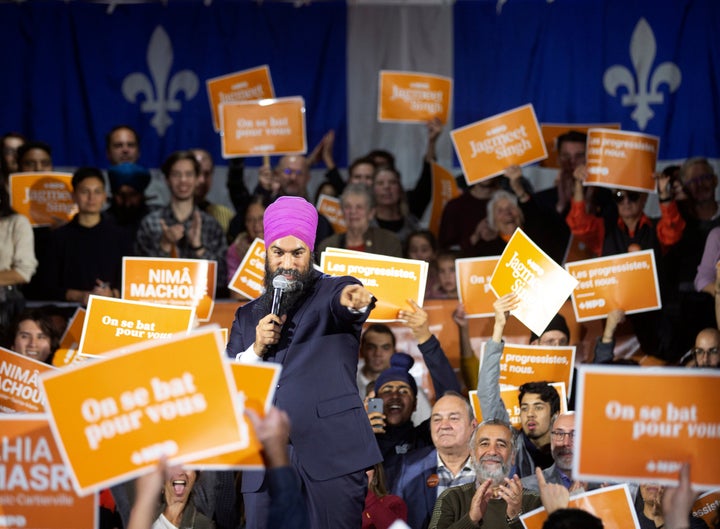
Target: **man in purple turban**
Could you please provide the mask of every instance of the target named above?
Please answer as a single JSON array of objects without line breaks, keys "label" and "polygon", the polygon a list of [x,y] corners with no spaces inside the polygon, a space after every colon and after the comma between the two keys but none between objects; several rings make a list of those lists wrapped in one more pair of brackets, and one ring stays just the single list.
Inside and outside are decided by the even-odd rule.
[{"label": "man in purple turban", "polygon": [[[355,383],[361,327],[374,305],[374,296],[356,279],[348,276],[332,277],[316,271],[312,264],[318,215],[314,206],[301,197],[282,196],[266,209],[264,219],[266,261],[265,294],[237,310],[227,349],[228,355],[243,363],[270,362],[282,364],[282,369],[275,393],[274,405],[287,412],[291,423],[289,458],[294,469],[298,487],[302,488],[313,528],[360,528],[367,485],[365,470],[382,459]],[[267,524],[268,488],[264,472],[244,472],[242,482],[248,529],[265,528]],[[278,283],[284,288],[279,305],[274,297]]]}]

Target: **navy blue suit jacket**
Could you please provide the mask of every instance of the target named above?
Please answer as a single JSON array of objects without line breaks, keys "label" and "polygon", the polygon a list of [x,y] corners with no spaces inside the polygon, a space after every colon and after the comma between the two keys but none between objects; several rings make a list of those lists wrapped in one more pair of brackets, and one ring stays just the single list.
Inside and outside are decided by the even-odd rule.
[{"label": "navy blue suit jacket", "polygon": [[[370,467],[382,459],[356,385],[356,375],[361,327],[370,312],[355,314],[340,304],[340,293],[345,286],[361,283],[353,277],[332,277],[315,272],[310,290],[302,301],[288,313],[279,341],[264,361],[281,363],[282,369],[275,394],[274,405],[288,413],[291,423],[290,440],[299,464],[314,480],[331,479]],[[254,343],[256,324],[265,315],[256,300],[238,309],[233,323],[227,350],[228,355],[233,358]],[[262,483],[262,473],[244,472],[243,477],[243,492],[257,491]]]}]

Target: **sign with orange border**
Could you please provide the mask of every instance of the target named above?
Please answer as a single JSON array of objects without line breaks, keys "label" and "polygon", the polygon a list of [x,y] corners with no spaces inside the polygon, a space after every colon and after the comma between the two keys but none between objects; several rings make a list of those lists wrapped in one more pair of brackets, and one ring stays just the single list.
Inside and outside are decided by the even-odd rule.
[{"label": "sign with orange border", "polygon": [[429,230],[437,237],[438,235],[443,211],[447,203],[454,198],[458,197],[462,192],[458,186],[454,176],[447,169],[434,162],[431,163],[432,179],[432,190],[431,209],[429,225]]},{"label": "sign with orange border", "polygon": [[490,281],[499,260],[499,256],[486,257],[459,258],[455,260],[455,272],[459,299],[465,309],[466,317],[471,318],[489,317],[494,315],[494,303],[497,298],[491,288]]},{"label": "sign with orange border", "polygon": [[205,80],[215,131],[220,132],[219,107],[221,103],[239,101],[248,101],[274,98],[275,94],[268,65],[264,65]]},{"label": "sign with orange border", "polygon": [[589,129],[587,142],[586,159],[587,177],[584,183],[603,187],[618,188],[648,192],[656,192],[656,188],[654,176],[659,149],[660,137],[640,133],[607,129]]},{"label": "sign with orange border", "polygon": [[352,276],[360,280],[367,289],[371,291],[377,300],[375,307],[371,312],[367,321],[398,321],[398,310],[412,310],[406,300],[413,299],[422,307],[427,279],[428,263],[424,261],[396,258],[375,254],[333,248],[329,248],[321,254],[320,269],[327,274],[337,276]]},{"label": "sign with orange border", "polygon": [[255,101],[221,103],[220,110],[223,158],[293,154],[304,154],[307,150],[305,118],[305,105],[303,97],[289,97],[285,98],[269,99]]},{"label": "sign with orange border", "polygon": [[552,318],[558,312],[577,284],[577,280],[553,260],[518,227],[508,242],[493,273],[490,284],[497,298],[514,291],[520,299],[519,307],[511,313],[538,336],[542,334]]},{"label": "sign with orange border", "polygon": [[718,508],[720,507],[720,489],[716,490],[710,491],[698,497],[691,510],[693,516],[703,519],[709,527],[713,527],[713,521],[717,515]]},{"label": "sign with orange border", "polygon": [[124,257],[122,265],[122,286],[121,293],[123,299],[176,306],[195,307],[197,317],[200,322],[208,321],[213,310],[217,278],[217,261],[194,259],[133,257]]},{"label": "sign with orange border", "polygon": [[[237,392],[237,396],[244,404],[244,408],[252,410],[262,418],[269,410],[273,400],[277,383],[279,379],[281,368],[281,364],[242,364],[231,361],[230,365]],[[262,455],[262,444],[258,439],[251,422],[248,420],[249,430],[249,443],[247,448],[234,452],[232,452],[188,463],[184,467],[212,470],[247,470],[264,468],[264,461]]]},{"label": "sign with orange border", "polygon": [[69,471],[63,462],[57,445],[49,426],[47,414],[32,413],[8,415],[0,414],[0,425],[3,441],[9,446],[20,446],[23,450],[3,450],[3,456],[0,460],[0,473],[3,477],[3,485],[0,489],[0,527],[19,527],[53,529],[94,529],[98,526],[98,510],[97,495],[80,497],[73,490]]},{"label": "sign with orange border", "polygon": [[91,295],[88,302],[85,321],[79,347],[80,355],[90,356],[101,355],[113,350],[150,340],[168,338],[178,332],[190,332],[194,318],[194,308],[132,301]]},{"label": "sign with orange border", "polygon": [[55,368],[47,364],[0,347],[0,413],[14,413],[18,412],[33,413],[40,413],[44,411],[45,403],[45,398],[38,384],[39,375],[47,371],[55,370]]},{"label": "sign with orange border", "polygon": [[112,352],[104,359],[46,375],[41,378],[43,388],[47,396],[51,427],[65,463],[71,468],[74,488],[82,495],[134,478],[153,469],[161,455],[167,456],[169,464],[176,464],[247,447],[248,428],[244,418],[242,403],[238,401],[218,326],[209,326],[188,334],[176,335],[166,340],[154,340]]},{"label": "sign with orange border", "polygon": [[[520,412],[520,408],[518,400],[519,391],[518,387],[501,385],[500,390],[500,395],[505,405],[509,418],[510,424],[517,429],[521,429]],[[477,394],[477,390],[472,390],[468,392],[470,401],[475,417],[478,422],[482,422],[483,419],[480,402]],[[555,382],[550,384],[556,389],[560,397],[560,412],[563,413],[567,412],[567,396],[564,383],[560,382]]]},{"label": "sign with orange border", "polygon": [[[716,392],[720,379],[720,370],[673,368],[669,367],[638,369],[633,367],[607,366],[581,366],[578,370],[576,436],[573,468],[577,470],[577,479],[584,481],[634,481],[676,485],[682,463],[690,463],[692,486],[701,491],[720,487],[720,460],[717,456],[718,439],[720,435],[720,410],[713,399],[708,397]],[[608,446],[622,448],[608,451]]]},{"label": "sign with orange border", "polygon": [[546,158],[547,152],[532,104],[528,104],[451,131],[451,138],[466,180],[469,185],[503,174],[507,167],[514,165],[524,166]]},{"label": "sign with orange border", "polygon": [[572,346],[540,346],[511,344],[505,343],[500,361],[500,369],[499,384],[520,387],[523,383],[541,380],[552,382],[563,382],[566,388],[572,388],[572,382],[576,348]]},{"label": "sign with orange border", "polygon": [[557,145],[558,137],[571,131],[574,131],[586,134],[590,128],[600,128],[616,130],[620,130],[621,126],[620,123],[573,124],[541,123],[541,131],[548,155],[546,159],[540,162],[540,167],[553,168],[560,168],[561,165],[558,159],[559,153]]},{"label": "sign with orange border", "polygon": [[394,122],[425,123],[437,117],[443,124],[447,123],[451,107],[453,83],[452,79],[448,77],[425,73],[383,70],[379,72],[378,122]]},{"label": "sign with orange border", "polygon": [[[640,528],[632,497],[627,484],[622,484],[602,488],[576,495],[570,497],[568,508],[574,508],[583,510],[601,519],[604,529],[619,529]],[[548,516],[543,506],[520,516],[524,529],[542,529],[544,523]]]},{"label": "sign with orange border", "polygon": [[339,197],[334,197],[322,194],[318,198],[316,207],[319,213],[325,216],[329,221],[335,233],[345,233],[347,229]]},{"label": "sign with orange border", "polygon": [[60,345],[53,357],[52,364],[57,367],[63,367],[72,363],[84,361],[88,359],[79,355],[79,345],[84,325],[86,311],[83,307],[78,307],[68,323],[60,341]]},{"label": "sign with orange border", "polygon": [[10,174],[9,181],[10,205],[17,213],[26,216],[33,227],[58,226],[70,221],[77,210],[72,194],[72,173],[56,172],[28,172]]},{"label": "sign with orange border", "polygon": [[265,264],[266,249],[263,239],[256,238],[252,243],[230,282],[228,288],[251,300],[255,299],[261,295],[264,290]]},{"label": "sign with orange border", "polygon": [[662,307],[653,249],[567,263],[565,267],[579,282],[572,294],[572,304],[577,322],[605,318],[609,312],[615,309],[622,309],[627,314],[656,310]]}]

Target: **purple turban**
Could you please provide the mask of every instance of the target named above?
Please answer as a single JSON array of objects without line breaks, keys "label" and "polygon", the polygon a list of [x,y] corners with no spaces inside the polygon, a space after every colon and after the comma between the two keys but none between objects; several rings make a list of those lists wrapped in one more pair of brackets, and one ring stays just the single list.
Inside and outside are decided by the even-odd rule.
[{"label": "purple turban", "polygon": [[310,250],[314,250],[315,239],[318,221],[317,209],[303,198],[291,196],[281,196],[267,207],[263,217],[264,229],[264,239],[267,247],[277,240],[287,236],[294,236],[306,244]]}]

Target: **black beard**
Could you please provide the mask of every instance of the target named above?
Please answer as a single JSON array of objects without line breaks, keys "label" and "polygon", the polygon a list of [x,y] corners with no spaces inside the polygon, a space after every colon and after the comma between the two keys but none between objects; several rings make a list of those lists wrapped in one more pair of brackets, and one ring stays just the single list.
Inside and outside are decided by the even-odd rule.
[{"label": "black beard", "polygon": [[269,270],[269,268],[266,260],[264,284],[265,291],[258,299],[257,304],[261,317],[271,312],[274,289],[272,283],[275,277],[281,275],[291,276],[294,281],[299,281],[301,286],[298,290],[286,291],[281,298],[279,310],[279,315],[285,315],[296,306],[299,301],[305,297],[314,284],[314,271],[311,263],[306,271],[302,272],[298,270],[279,268],[273,273]]}]

